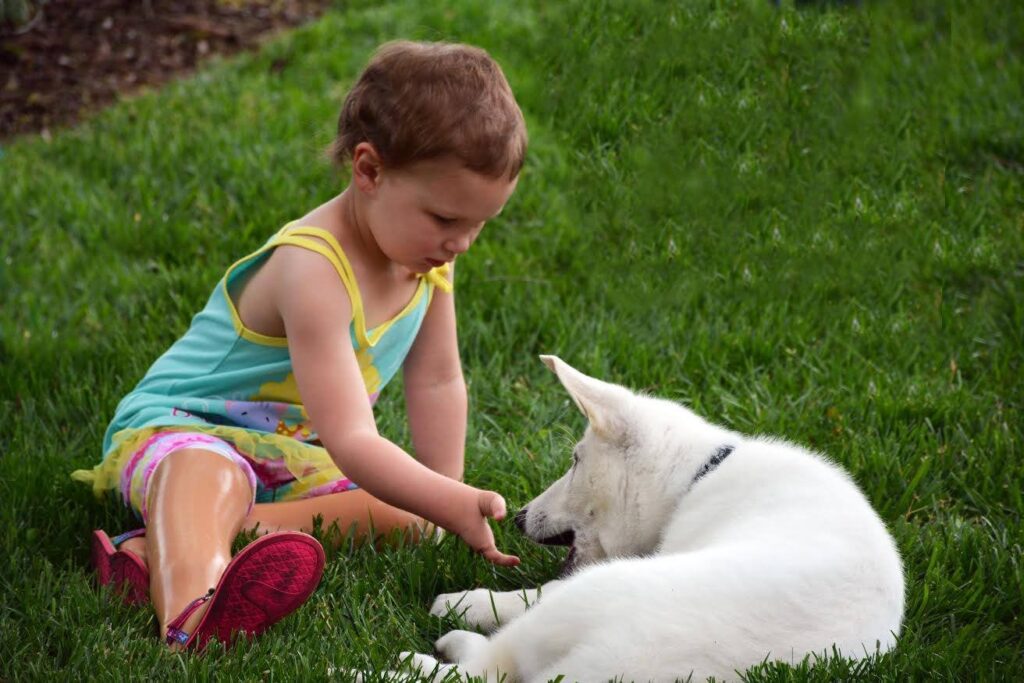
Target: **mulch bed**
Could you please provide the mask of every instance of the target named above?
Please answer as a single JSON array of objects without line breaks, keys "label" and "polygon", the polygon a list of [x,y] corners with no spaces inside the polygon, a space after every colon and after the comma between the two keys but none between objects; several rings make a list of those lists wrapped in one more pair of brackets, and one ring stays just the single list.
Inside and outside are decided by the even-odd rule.
[{"label": "mulch bed", "polygon": [[279,29],[295,26],[318,17],[332,1],[328,0],[48,0],[34,18],[19,27],[0,24],[0,140],[35,132],[47,137],[53,127],[71,125],[81,117],[142,86],[159,84],[196,68],[205,58],[215,54],[228,54],[256,46],[260,39]]}]

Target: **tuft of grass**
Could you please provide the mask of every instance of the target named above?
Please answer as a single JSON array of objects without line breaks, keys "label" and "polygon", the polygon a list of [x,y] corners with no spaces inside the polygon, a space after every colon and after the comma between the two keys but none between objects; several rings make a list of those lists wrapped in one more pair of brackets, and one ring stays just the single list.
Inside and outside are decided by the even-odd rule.
[{"label": "tuft of grass", "polygon": [[[256,641],[198,657],[165,653],[149,611],[126,608],[95,588],[87,563],[88,531],[133,523],[115,502],[98,503],[66,474],[97,461],[102,432],[119,399],[184,329],[226,267],[285,222],[336,193],[344,183],[321,159],[344,93],[375,46],[391,38],[460,40],[485,46],[504,65],[529,122],[532,150],[517,194],[459,267],[460,338],[472,402],[466,479],[501,491],[514,509],[562,472],[581,419],[535,356],[554,352],[588,373],[682,401],[713,420],[745,432],[777,434],[824,451],[850,470],[893,531],[906,563],[908,598],[905,628],[895,652],[855,663],[832,657],[791,667],[768,662],[743,674],[748,681],[864,679],[1012,680],[1024,669],[1024,595],[1021,452],[1024,398],[1024,109],[1024,6],[1007,0],[802,5],[756,2],[460,2],[351,3],[251,54],[215,64],[195,77],[119,103],[73,131],[14,142],[0,156],[0,542],[0,679],[148,677],[307,679],[353,668],[386,669],[400,650],[425,650],[455,622],[430,618],[425,611],[435,593],[477,586],[510,589],[550,579],[560,562],[558,551],[531,546],[504,523],[496,529],[500,546],[525,559],[517,570],[492,568],[450,537],[438,545],[355,548],[337,531],[320,529],[330,555],[323,582],[308,604]],[[390,388],[377,408],[381,430],[408,445],[399,388]]]}]

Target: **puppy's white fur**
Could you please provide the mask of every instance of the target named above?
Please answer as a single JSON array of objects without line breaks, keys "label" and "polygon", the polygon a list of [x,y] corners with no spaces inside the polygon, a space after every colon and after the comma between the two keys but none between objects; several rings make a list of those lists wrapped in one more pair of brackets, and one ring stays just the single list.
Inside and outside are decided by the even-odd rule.
[{"label": "puppy's white fur", "polygon": [[[548,583],[539,591],[492,593],[483,589],[439,596],[430,611],[437,616],[454,609],[483,631],[502,627],[489,637],[463,631],[451,631],[437,642],[437,650],[454,665],[440,665],[434,672],[437,681],[453,672],[495,681],[544,681],[562,674],[568,681],[602,681],[616,677],[640,681],[702,680],[712,675],[725,680],[768,658],[797,663],[810,653],[830,654],[834,645],[846,657],[857,658],[893,647],[905,606],[901,560],[890,534],[857,486],[842,469],[818,454],[773,438],[749,438],[711,424],[676,403],[640,395],[582,374],[555,357],[543,356],[591,424],[576,448],[573,468],[530,503],[521,517],[527,535],[538,542],[571,530],[575,534],[574,570],[567,579]],[[715,468],[696,478],[714,454],[731,445],[732,451]],[[431,656],[417,655],[410,660],[425,675],[438,664]]]}]

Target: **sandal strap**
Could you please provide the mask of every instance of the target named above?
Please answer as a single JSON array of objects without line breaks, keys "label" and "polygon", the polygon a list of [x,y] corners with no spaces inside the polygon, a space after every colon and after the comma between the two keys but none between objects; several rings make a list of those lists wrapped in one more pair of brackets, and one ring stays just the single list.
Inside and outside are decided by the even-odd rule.
[{"label": "sandal strap", "polygon": [[144,535],[146,531],[145,527],[125,532],[110,539],[111,544],[116,548],[125,541],[136,537]]},{"label": "sandal strap", "polygon": [[215,592],[215,588],[210,588],[207,594],[196,599],[189,603],[179,615],[169,623],[167,627],[166,642],[169,646],[178,643],[184,645],[189,641],[191,634],[180,629],[186,620],[203,604],[212,598]]}]

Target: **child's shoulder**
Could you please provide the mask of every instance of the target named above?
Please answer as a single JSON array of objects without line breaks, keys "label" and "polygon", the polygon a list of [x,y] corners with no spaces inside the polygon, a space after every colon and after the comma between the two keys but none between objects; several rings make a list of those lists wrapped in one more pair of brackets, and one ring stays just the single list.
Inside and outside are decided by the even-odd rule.
[{"label": "child's shoulder", "polygon": [[280,288],[301,291],[314,296],[318,293],[334,293],[340,289],[349,289],[352,285],[352,266],[337,232],[327,227],[320,221],[294,222],[274,240],[276,247],[267,264],[271,277]]},{"label": "child's shoulder", "polygon": [[348,302],[344,269],[339,263],[331,244],[330,232],[318,226],[304,223],[294,223],[273,238],[270,244],[273,248],[267,260],[241,284],[235,295],[239,317],[246,327],[266,336],[284,337],[286,315],[317,316],[323,313],[323,303],[332,302],[331,315],[351,315],[351,311],[337,311],[338,305],[346,306]]},{"label": "child's shoulder", "polygon": [[319,285],[341,284],[338,259],[338,254],[326,240],[308,235],[294,235],[287,241],[279,243],[267,263],[266,269],[273,275],[273,279],[282,287],[296,287],[307,288]]},{"label": "child's shoulder", "polygon": [[343,238],[343,227],[339,218],[334,199],[314,209],[302,217],[287,224],[271,241],[277,247],[271,257],[275,264],[283,284],[296,284],[301,285],[314,281],[337,281],[340,275],[344,281],[351,268],[346,250],[342,246]]}]

